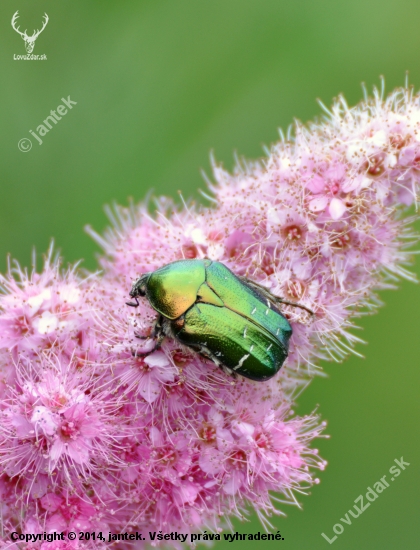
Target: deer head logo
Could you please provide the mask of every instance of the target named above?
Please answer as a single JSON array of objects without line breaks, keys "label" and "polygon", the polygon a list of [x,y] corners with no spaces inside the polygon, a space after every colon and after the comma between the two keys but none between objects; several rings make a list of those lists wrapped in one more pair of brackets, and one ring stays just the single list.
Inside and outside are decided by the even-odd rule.
[{"label": "deer head logo", "polygon": [[26,33],[26,29],[24,32],[20,32],[19,27],[16,27],[16,22],[18,18],[18,11],[16,11],[12,18],[11,24],[13,28],[17,33],[21,35],[25,43],[25,47],[28,54],[32,53],[35,45],[35,42],[40,33],[44,30],[49,20],[47,13],[44,14],[43,25],[40,30],[34,30],[34,32],[30,37]]}]

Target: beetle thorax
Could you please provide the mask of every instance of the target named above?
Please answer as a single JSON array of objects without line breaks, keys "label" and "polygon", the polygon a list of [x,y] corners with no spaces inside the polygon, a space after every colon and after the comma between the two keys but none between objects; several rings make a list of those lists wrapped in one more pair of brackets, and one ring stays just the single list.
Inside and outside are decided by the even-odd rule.
[{"label": "beetle thorax", "polygon": [[168,319],[177,319],[182,315],[196,302],[198,290],[205,280],[205,276],[204,265],[198,261],[192,264],[189,261],[186,266],[184,260],[167,265],[150,274],[146,284],[146,295],[152,307]]}]

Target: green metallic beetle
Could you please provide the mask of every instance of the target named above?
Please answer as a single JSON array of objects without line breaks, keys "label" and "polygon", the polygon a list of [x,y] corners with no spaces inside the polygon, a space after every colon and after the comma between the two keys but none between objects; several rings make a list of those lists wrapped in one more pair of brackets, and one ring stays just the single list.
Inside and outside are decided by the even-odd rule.
[{"label": "green metallic beetle", "polygon": [[264,381],[274,376],[282,366],[288,354],[288,345],[292,330],[290,324],[277,307],[280,302],[313,312],[304,306],[283,300],[273,295],[266,289],[246,278],[237,276],[220,262],[203,259],[173,261],[151,273],[146,273],[135,281],[129,294],[135,301],[126,304],[135,307],[139,306],[138,297],[146,296],[151,306],[159,315],[155,325],[154,334],[156,341],[155,349],[159,347],[164,337],[169,336],[200,353],[231,374],[236,373],[256,381]]}]

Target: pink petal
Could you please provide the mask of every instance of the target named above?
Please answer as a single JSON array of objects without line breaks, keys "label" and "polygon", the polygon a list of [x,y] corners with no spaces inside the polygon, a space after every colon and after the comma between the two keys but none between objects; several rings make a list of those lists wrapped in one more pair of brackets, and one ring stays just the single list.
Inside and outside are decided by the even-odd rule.
[{"label": "pink petal", "polygon": [[223,464],[224,454],[213,447],[209,447],[203,449],[199,457],[199,465],[202,470],[206,473],[211,475],[215,475],[223,469]]},{"label": "pink petal", "polygon": [[75,462],[79,464],[83,464],[89,461],[89,451],[88,447],[78,440],[73,442],[68,445],[67,450],[67,455]]},{"label": "pink petal", "polygon": [[334,198],[331,201],[329,208],[329,212],[331,216],[334,220],[340,219],[344,213],[347,209],[345,205],[340,199]]},{"label": "pink petal", "polygon": [[164,445],[165,441],[165,440],[162,434],[158,428],[154,427],[153,426],[150,430],[150,437],[152,444],[154,447],[158,447]]},{"label": "pink petal", "polygon": [[325,188],[325,179],[320,176],[316,174],[315,173],[307,183],[306,182],[306,187],[313,193],[317,194],[322,192]]},{"label": "pink petal", "polygon": [[231,473],[231,477],[224,483],[223,488],[224,492],[228,494],[233,495],[237,492],[240,487],[242,483],[244,478],[244,474],[241,472],[236,471],[232,471]]},{"label": "pink petal", "polygon": [[187,503],[191,505],[196,499],[199,492],[199,487],[195,484],[185,481],[178,487],[178,488],[174,490],[174,499],[177,503],[182,505]]},{"label": "pink petal", "polygon": [[[11,424],[16,428],[16,433],[19,437],[23,437],[28,436],[34,431],[33,426],[24,416],[20,415],[16,415],[11,418]],[[12,414],[10,412],[10,417]]]},{"label": "pink petal", "polygon": [[412,164],[417,153],[416,146],[411,146],[403,148],[399,157],[399,161],[401,164],[406,166]]},{"label": "pink petal", "polygon": [[168,359],[166,355],[161,351],[155,351],[147,356],[144,360],[145,363],[151,367],[162,367],[169,366],[170,364]]},{"label": "pink petal", "polygon": [[41,431],[48,435],[52,435],[55,433],[57,426],[55,416],[47,407],[41,406],[37,406],[34,410],[31,418],[31,422],[36,425],[37,431],[43,430]]},{"label": "pink petal", "polygon": [[59,438],[57,438],[54,442],[51,448],[50,452],[50,456],[51,460],[55,461],[59,460],[65,449],[65,447],[63,441]]},{"label": "pink petal", "polygon": [[162,385],[155,375],[154,375],[153,371],[149,371],[140,378],[138,382],[138,391],[140,396],[146,401],[150,404],[154,402],[159,396],[161,391]]},{"label": "pink petal", "polygon": [[[147,353],[151,351],[152,351],[156,344],[156,343],[154,338],[148,338],[148,339],[141,343],[137,345],[136,350],[136,352],[140,354]],[[120,349],[124,349],[124,345],[122,345]],[[114,345],[114,349],[115,351],[115,347]]]},{"label": "pink petal", "polygon": [[357,190],[361,185],[362,181],[360,177],[356,177],[356,178],[346,180],[343,184],[342,187],[342,191],[345,193],[349,193],[349,192]]},{"label": "pink petal", "polygon": [[240,436],[252,436],[255,430],[255,426],[251,424],[244,422],[237,422],[233,423],[233,432]]},{"label": "pink petal", "polygon": [[174,468],[179,476],[185,475],[187,472],[189,467],[190,467],[192,460],[189,454],[184,453],[184,454],[180,456],[176,462],[175,461]]},{"label": "pink petal", "polygon": [[31,486],[31,497],[35,499],[39,499],[46,494],[49,487],[49,479],[47,475],[43,474],[38,474],[34,480],[33,484]]},{"label": "pink petal", "polygon": [[230,431],[226,429],[222,428],[218,428],[216,431],[217,443],[217,447],[221,450],[225,450],[229,448],[234,443],[234,439]]},{"label": "pink petal", "polygon": [[63,502],[64,499],[62,497],[58,496],[53,493],[48,493],[48,494],[41,498],[41,504],[44,509],[50,511],[56,511]]},{"label": "pink petal", "polygon": [[336,164],[338,165],[334,165],[325,172],[325,177],[329,180],[337,181],[341,180],[344,176],[346,171],[346,166],[343,164]]},{"label": "pink petal", "polygon": [[328,196],[322,195],[324,196],[317,197],[313,199],[309,202],[309,209],[314,212],[318,212],[324,210],[328,204],[329,200]]}]

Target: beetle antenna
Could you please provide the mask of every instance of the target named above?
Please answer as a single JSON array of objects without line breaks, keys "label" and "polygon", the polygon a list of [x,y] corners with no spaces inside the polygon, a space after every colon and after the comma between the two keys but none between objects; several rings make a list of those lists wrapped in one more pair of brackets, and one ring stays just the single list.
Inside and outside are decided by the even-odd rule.
[{"label": "beetle antenna", "polygon": [[288,301],[281,299],[283,298],[278,298],[278,301],[283,304],[288,305],[302,309],[306,311],[312,315],[313,316],[315,315],[313,311],[307,307],[298,303]]},{"label": "beetle antenna", "polygon": [[130,302],[126,302],[126,305],[133,307],[138,307],[140,304],[137,297],[134,297],[134,298],[136,301],[136,303]]}]

